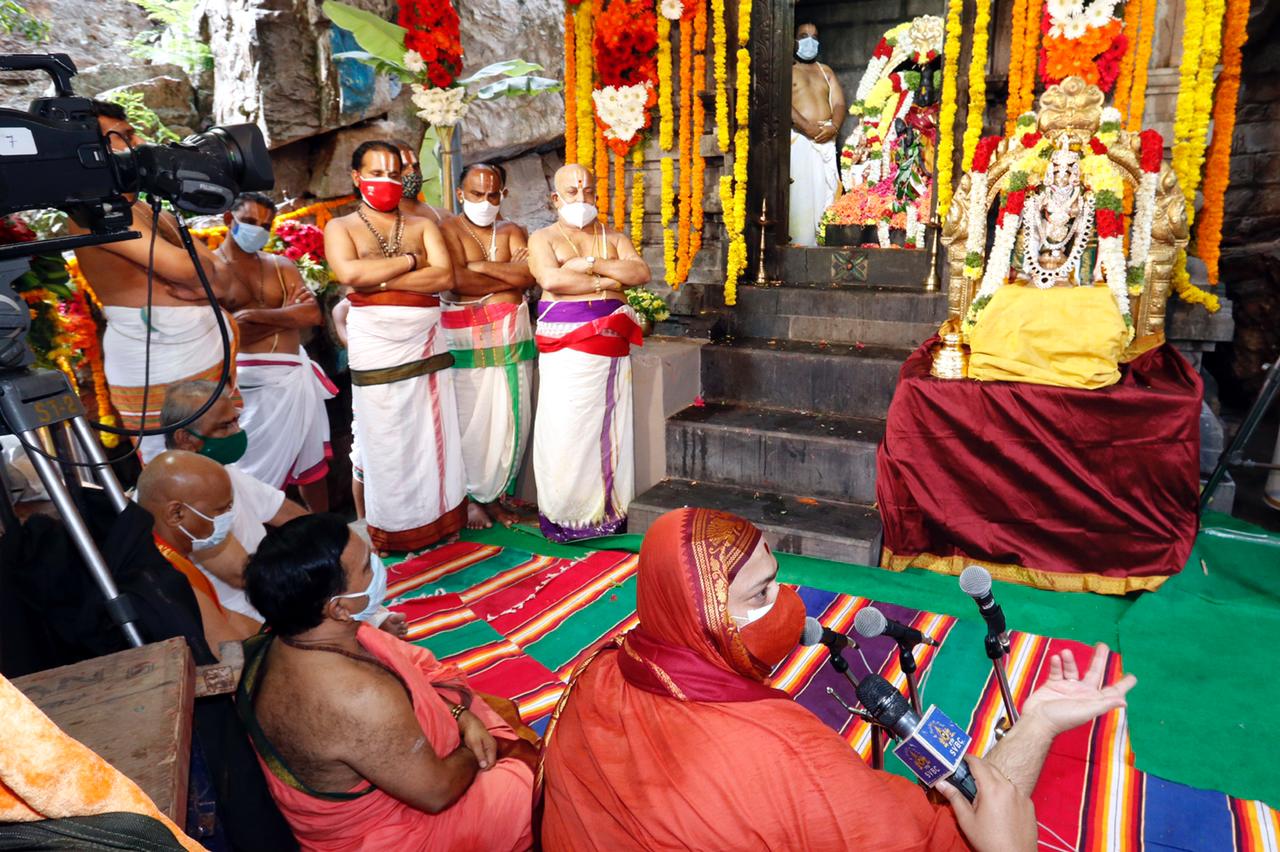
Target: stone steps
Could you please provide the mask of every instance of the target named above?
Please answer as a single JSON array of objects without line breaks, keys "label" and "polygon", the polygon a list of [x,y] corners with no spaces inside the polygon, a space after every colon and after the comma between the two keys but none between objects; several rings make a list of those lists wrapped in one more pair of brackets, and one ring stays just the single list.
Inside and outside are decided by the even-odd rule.
[{"label": "stone steps", "polygon": [[779,551],[860,564],[878,564],[881,546],[881,527],[878,515],[870,505],[776,494],[720,484],[667,479],[638,497],[630,504],[628,532],[643,534],[657,518],[668,511],[686,506],[712,507],[741,516],[760,527],[771,547]]},{"label": "stone steps", "polygon": [[713,402],[685,409],[667,421],[666,466],[667,476],[693,481],[714,483],[769,492],[785,491],[799,496],[869,504],[875,501],[874,481],[877,445],[883,437],[884,421]]},{"label": "stone steps", "polygon": [[780,250],[779,275],[790,286],[816,285],[820,286],[881,287],[907,290],[922,291],[929,272],[929,252],[920,250],[838,247],[820,247],[814,248],[784,247]]},{"label": "stone steps", "polygon": [[702,351],[702,395],[709,400],[733,402],[782,409],[878,419],[885,417],[895,387],[899,369],[912,349],[755,338],[747,337],[705,346]]},{"label": "stone steps", "polygon": [[945,294],[906,291],[897,289],[830,287],[764,287],[742,286],[738,292],[738,309],[734,315],[734,332],[745,337],[898,347],[915,346],[934,335],[946,316],[947,304]]}]

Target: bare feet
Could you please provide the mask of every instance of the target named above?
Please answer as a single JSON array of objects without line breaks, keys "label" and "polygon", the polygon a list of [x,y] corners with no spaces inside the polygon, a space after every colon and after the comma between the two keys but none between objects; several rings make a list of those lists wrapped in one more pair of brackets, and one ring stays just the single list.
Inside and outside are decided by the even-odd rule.
[{"label": "bare feet", "polygon": [[484,505],[483,507],[490,517],[496,522],[507,528],[509,528],[515,524],[520,522],[521,518],[518,513],[503,506],[500,501],[495,501]]},{"label": "bare feet", "polygon": [[467,505],[467,528],[474,530],[486,529],[492,526],[489,513],[479,504],[469,501]]}]

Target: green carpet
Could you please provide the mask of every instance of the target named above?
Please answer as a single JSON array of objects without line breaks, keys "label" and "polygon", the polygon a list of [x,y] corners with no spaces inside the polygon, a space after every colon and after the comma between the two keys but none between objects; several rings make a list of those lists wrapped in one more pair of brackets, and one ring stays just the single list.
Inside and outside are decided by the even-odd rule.
[{"label": "green carpet", "polygon": [[[1088,643],[1103,642],[1122,653],[1126,667],[1140,679],[1129,698],[1129,731],[1138,768],[1171,781],[1280,806],[1280,777],[1269,761],[1280,752],[1280,727],[1274,721],[1280,701],[1280,680],[1268,671],[1270,644],[1280,637],[1280,536],[1217,513],[1206,517],[1186,569],[1155,592],[1121,597],[1046,591],[997,582],[995,592],[1011,628]],[[783,581],[895,603],[953,616],[980,629],[982,621],[973,602],[959,590],[956,578],[916,569],[896,573],[869,567],[779,553]],[[612,536],[572,545],[550,543],[533,527],[465,532],[464,539],[568,558],[594,550],[639,551],[640,535]],[[940,703],[954,690],[957,701],[979,686],[931,684],[931,699]]]}]

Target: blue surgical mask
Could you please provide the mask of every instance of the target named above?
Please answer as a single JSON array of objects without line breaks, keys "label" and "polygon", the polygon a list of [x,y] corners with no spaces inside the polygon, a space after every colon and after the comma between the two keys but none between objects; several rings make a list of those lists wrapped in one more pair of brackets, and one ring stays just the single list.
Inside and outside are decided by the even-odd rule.
[{"label": "blue surgical mask", "polygon": [[242,222],[233,216],[230,232],[232,237],[239,248],[247,253],[254,254],[262,250],[270,239],[270,230],[259,226]]},{"label": "blue surgical mask", "polygon": [[816,38],[810,37],[803,37],[798,40],[796,55],[799,59],[806,62],[813,61],[817,57],[819,49],[819,42]]},{"label": "blue surgical mask", "polygon": [[369,585],[364,591],[350,593],[334,596],[331,600],[367,596],[367,602],[365,608],[358,613],[352,615],[353,620],[372,623],[375,617],[381,609],[387,590],[387,575],[386,568],[377,554],[370,552],[370,565],[373,575]]},{"label": "blue surgical mask", "polygon": [[225,512],[213,517],[208,516],[188,504],[181,504],[200,517],[213,524],[213,530],[207,538],[198,539],[179,524],[179,529],[191,539],[193,551],[198,551],[211,549],[221,544],[230,532],[235,520],[235,504]]}]

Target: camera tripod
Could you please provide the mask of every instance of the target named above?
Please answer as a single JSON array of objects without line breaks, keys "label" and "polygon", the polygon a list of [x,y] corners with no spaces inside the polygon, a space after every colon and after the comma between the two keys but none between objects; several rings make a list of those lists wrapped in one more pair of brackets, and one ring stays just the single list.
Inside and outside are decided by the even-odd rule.
[{"label": "camera tripod", "polygon": [[[117,512],[123,512],[128,500],[66,376],[56,371],[31,368],[34,358],[25,342],[27,305],[13,289],[13,282],[30,268],[26,257],[0,258],[0,332],[10,332],[0,339],[0,434],[11,433],[19,438],[76,547],[102,593],[108,614],[124,633],[131,647],[143,645],[132,604],[119,593],[108,567],[96,545],[72,494],[84,485],[78,470],[89,469]],[[6,482],[6,525],[16,520]],[[56,453],[45,454],[45,437]],[[63,462],[60,471],[50,454]],[[89,241],[102,242],[102,237],[88,237]],[[88,458],[88,465],[78,460]]]}]

